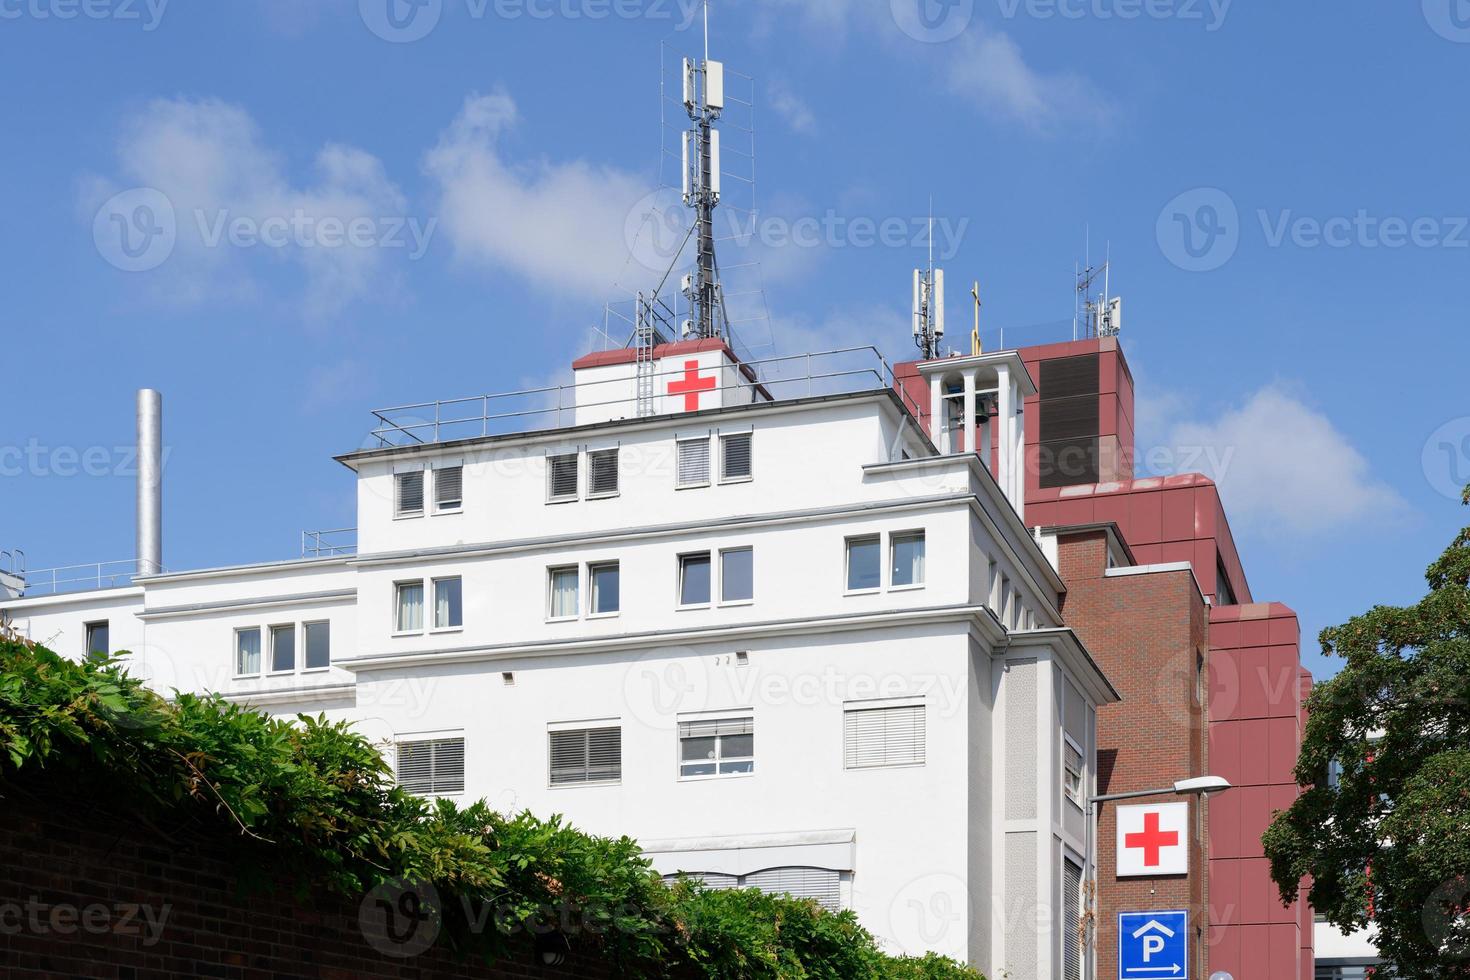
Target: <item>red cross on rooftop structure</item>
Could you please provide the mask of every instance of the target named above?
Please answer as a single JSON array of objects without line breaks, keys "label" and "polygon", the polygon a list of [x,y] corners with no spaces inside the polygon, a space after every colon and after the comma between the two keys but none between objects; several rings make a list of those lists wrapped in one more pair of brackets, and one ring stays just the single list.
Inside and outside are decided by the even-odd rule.
[{"label": "red cross on rooftop structure", "polygon": [[1161,831],[1160,825],[1161,817],[1156,811],[1145,814],[1144,823],[1144,832],[1125,835],[1125,846],[1130,849],[1139,848],[1144,850],[1144,867],[1158,867],[1161,862],[1161,850],[1166,847],[1173,847],[1179,845],[1179,835],[1177,831]]},{"label": "red cross on rooftop structure", "polygon": [[701,393],[715,389],[718,383],[715,377],[703,378],[699,376],[700,369],[699,360],[687,360],[683,380],[672,382],[668,385],[668,394],[673,395],[683,394],[685,398],[684,410],[688,412],[699,411]]}]

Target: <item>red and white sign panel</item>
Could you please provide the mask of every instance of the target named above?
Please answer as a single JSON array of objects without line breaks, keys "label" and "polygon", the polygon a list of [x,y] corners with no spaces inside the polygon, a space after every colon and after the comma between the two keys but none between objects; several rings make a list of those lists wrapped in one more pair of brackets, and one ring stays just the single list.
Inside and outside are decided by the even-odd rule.
[{"label": "red and white sign panel", "polygon": [[1117,843],[1117,876],[1122,877],[1185,875],[1189,874],[1189,804],[1185,802],[1141,806],[1120,806],[1117,811],[1118,838]]}]

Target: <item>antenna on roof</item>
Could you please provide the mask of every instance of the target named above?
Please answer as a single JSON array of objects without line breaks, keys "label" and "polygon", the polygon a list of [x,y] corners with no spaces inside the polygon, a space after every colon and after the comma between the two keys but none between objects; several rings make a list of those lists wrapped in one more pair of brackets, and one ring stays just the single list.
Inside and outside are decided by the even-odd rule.
[{"label": "antenna on roof", "polygon": [[[1074,340],[1118,336],[1121,331],[1121,297],[1112,296],[1110,289],[1111,263],[1109,242],[1104,263],[1097,268],[1090,265],[1090,234],[1089,230],[1086,264],[1076,272],[1076,297],[1074,305]],[[1100,280],[1102,285],[1101,295],[1095,295],[1093,290]]]},{"label": "antenna on roof", "polygon": [[931,200],[929,227],[929,262],[927,270],[915,269],[913,276],[913,330],[915,341],[925,360],[938,359],[945,328],[944,271],[933,266],[933,221]]},{"label": "antenna on roof", "polygon": [[695,234],[696,246],[695,270],[685,283],[685,294],[690,304],[691,316],[685,325],[685,333],[693,337],[727,339],[728,323],[720,296],[719,274],[715,254],[713,215],[721,196],[720,132],[713,127],[725,108],[725,65],[709,58],[709,2],[704,0],[705,58],[697,63],[687,58],[682,61],[683,105],[693,125],[683,138],[683,200],[696,214]]}]

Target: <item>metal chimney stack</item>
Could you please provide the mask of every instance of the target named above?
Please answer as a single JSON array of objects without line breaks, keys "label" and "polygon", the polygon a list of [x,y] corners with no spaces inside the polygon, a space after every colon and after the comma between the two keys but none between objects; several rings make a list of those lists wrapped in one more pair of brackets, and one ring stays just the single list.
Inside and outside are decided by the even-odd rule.
[{"label": "metal chimney stack", "polygon": [[136,547],[139,576],[163,572],[162,553],[162,501],[163,483],[162,398],[161,392],[151,389],[140,389],[137,394],[136,416],[137,432],[137,453]]}]

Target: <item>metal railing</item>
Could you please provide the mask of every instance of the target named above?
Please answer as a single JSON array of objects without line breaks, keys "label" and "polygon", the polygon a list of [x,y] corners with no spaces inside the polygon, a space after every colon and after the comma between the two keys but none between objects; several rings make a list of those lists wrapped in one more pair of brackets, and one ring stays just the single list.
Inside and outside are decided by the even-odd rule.
[{"label": "metal railing", "polygon": [[24,579],[26,575],[26,561],[25,552],[18,548],[6,550],[0,550],[0,574],[5,574],[17,578]]},{"label": "metal railing", "polygon": [[26,596],[48,595],[128,586],[139,572],[139,563],[136,559],[75,565],[27,572],[24,577]]},{"label": "metal railing", "polygon": [[357,554],[356,528],[301,531],[301,558],[351,557]]},{"label": "metal railing", "polygon": [[[520,434],[575,425],[576,412],[627,408],[629,418],[637,416],[637,397],[622,397],[600,401],[579,399],[591,389],[612,387],[616,382],[601,380],[394,407],[373,411],[376,424],[368,437],[380,448],[425,445],[495,435]],[[709,388],[708,392],[740,391],[750,393],[752,400],[773,401],[875,390],[893,389],[917,418],[921,407],[897,385],[893,370],[876,348],[864,346],[730,363],[736,382]],[[655,379],[684,377],[684,367],[656,372]]]}]

